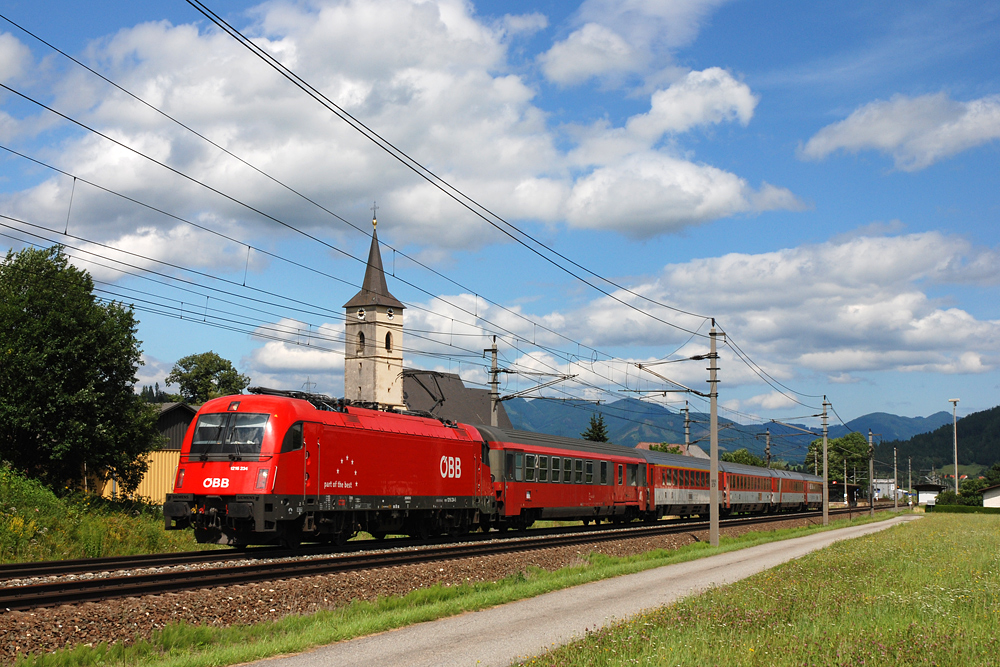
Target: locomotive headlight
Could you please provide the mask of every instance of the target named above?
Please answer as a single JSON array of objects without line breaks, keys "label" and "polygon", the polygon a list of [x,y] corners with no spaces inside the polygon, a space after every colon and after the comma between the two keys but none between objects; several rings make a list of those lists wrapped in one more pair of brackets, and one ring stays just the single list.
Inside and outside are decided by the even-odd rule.
[{"label": "locomotive headlight", "polygon": [[175,487],[176,489],[180,489],[183,484],[185,472],[185,469],[179,468],[177,473]]},{"label": "locomotive headlight", "polygon": [[265,468],[260,468],[258,472],[255,485],[255,490],[265,490],[267,485],[267,481],[269,476],[269,469]]}]

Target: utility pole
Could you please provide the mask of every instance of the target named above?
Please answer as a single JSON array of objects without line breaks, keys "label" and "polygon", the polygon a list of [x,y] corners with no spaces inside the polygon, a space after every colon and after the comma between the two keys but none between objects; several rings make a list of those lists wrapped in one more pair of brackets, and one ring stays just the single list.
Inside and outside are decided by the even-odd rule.
[{"label": "utility pole", "polygon": [[894,511],[898,511],[898,487],[897,456],[897,449],[898,448],[894,447],[894,473],[893,484],[894,506]]},{"label": "utility pole", "polygon": [[690,421],[689,408],[688,401],[685,401],[685,405],[684,412],[685,416],[684,421],[685,450],[685,454],[688,455],[689,453],[690,439]]},{"label": "utility pole", "polygon": [[829,520],[828,457],[828,423],[827,408],[830,404],[826,401],[826,397],[824,394],[823,401],[822,425],[823,431],[823,495],[822,499],[823,503],[823,525],[828,526]]},{"label": "utility pole", "polygon": [[714,317],[710,334],[710,377],[709,381],[710,387],[710,526],[710,544],[714,547],[719,546],[719,463],[718,440],[718,407],[717,374],[718,366],[717,343],[717,334]]},{"label": "utility pole", "polygon": [[908,507],[912,507],[912,457],[908,457],[908,488],[907,486],[908,494]]},{"label": "utility pole", "polygon": [[869,449],[868,453],[869,457],[869,494],[870,516],[874,517],[874,478],[873,459],[874,455],[873,440],[873,435],[871,429],[869,429],[868,439]]},{"label": "utility pole", "polygon": [[849,505],[848,487],[847,474],[847,460],[845,456],[844,461],[844,496],[845,506]]},{"label": "utility pole", "polygon": [[949,399],[953,406],[953,440],[954,450],[955,472],[955,490],[956,496],[959,492],[959,478],[958,465],[957,442],[957,403],[961,400],[957,398],[955,399]]},{"label": "utility pole", "polygon": [[493,336],[491,349],[485,350],[492,353],[491,369],[490,390],[491,422],[491,426],[498,427],[499,384],[498,377],[499,376],[498,363],[498,351],[496,341],[496,336]]},{"label": "utility pole", "polygon": [[769,470],[771,464],[770,435],[769,427],[766,431],[766,446],[765,450],[766,456],[766,466]]}]

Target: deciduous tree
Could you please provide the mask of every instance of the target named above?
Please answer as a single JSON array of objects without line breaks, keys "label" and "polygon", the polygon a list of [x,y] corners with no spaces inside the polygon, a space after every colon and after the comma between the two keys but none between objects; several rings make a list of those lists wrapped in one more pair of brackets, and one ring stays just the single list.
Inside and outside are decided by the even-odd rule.
[{"label": "deciduous tree", "polygon": [[124,490],[135,489],[146,469],[146,454],[163,441],[156,428],[157,409],[145,403],[135,392],[136,370],[142,362],[133,309],[117,302],[101,303],[93,294],[93,282],[88,273],[69,264],[59,245],[46,250],[26,249],[17,252],[9,251],[0,267],[0,458],[54,488],[80,484],[85,475],[115,476]]},{"label": "deciduous tree", "polygon": [[187,403],[200,404],[217,397],[240,393],[250,384],[250,378],[237,372],[230,361],[213,352],[190,355],[182,358],[175,363],[170,374],[166,378],[166,386],[176,383],[180,386],[180,394]]}]

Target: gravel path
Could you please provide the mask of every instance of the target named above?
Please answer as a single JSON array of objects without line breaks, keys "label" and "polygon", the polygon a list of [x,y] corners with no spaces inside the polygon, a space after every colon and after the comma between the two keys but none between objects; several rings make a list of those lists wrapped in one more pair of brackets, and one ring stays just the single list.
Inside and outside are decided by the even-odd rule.
[{"label": "gravel path", "polygon": [[[579,561],[586,553],[597,552],[612,556],[636,555],[656,548],[673,549],[708,538],[707,531],[696,531],[685,534],[623,539],[615,542],[575,546],[425,564],[209,589],[41,609],[28,612],[7,612],[0,615],[0,662],[11,663],[17,655],[52,651],[59,648],[101,643],[131,642],[146,637],[169,622],[179,620],[216,626],[247,624],[343,606],[355,599],[365,600],[402,595],[412,590],[437,584],[449,586],[472,582],[495,581],[530,568],[554,570]],[[797,518],[766,525],[767,531],[813,523],[818,520]],[[738,535],[761,527],[738,526],[721,530],[723,534]]]}]

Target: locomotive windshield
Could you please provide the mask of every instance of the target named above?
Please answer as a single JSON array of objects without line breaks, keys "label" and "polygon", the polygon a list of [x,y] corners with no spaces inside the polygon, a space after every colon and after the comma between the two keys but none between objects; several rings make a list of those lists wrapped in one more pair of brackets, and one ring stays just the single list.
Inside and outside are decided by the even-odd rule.
[{"label": "locomotive windshield", "polygon": [[198,419],[192,440],[191,455],[259,456],[269,414],[243,413],[218,413],[216,414],[203,414]]}]

